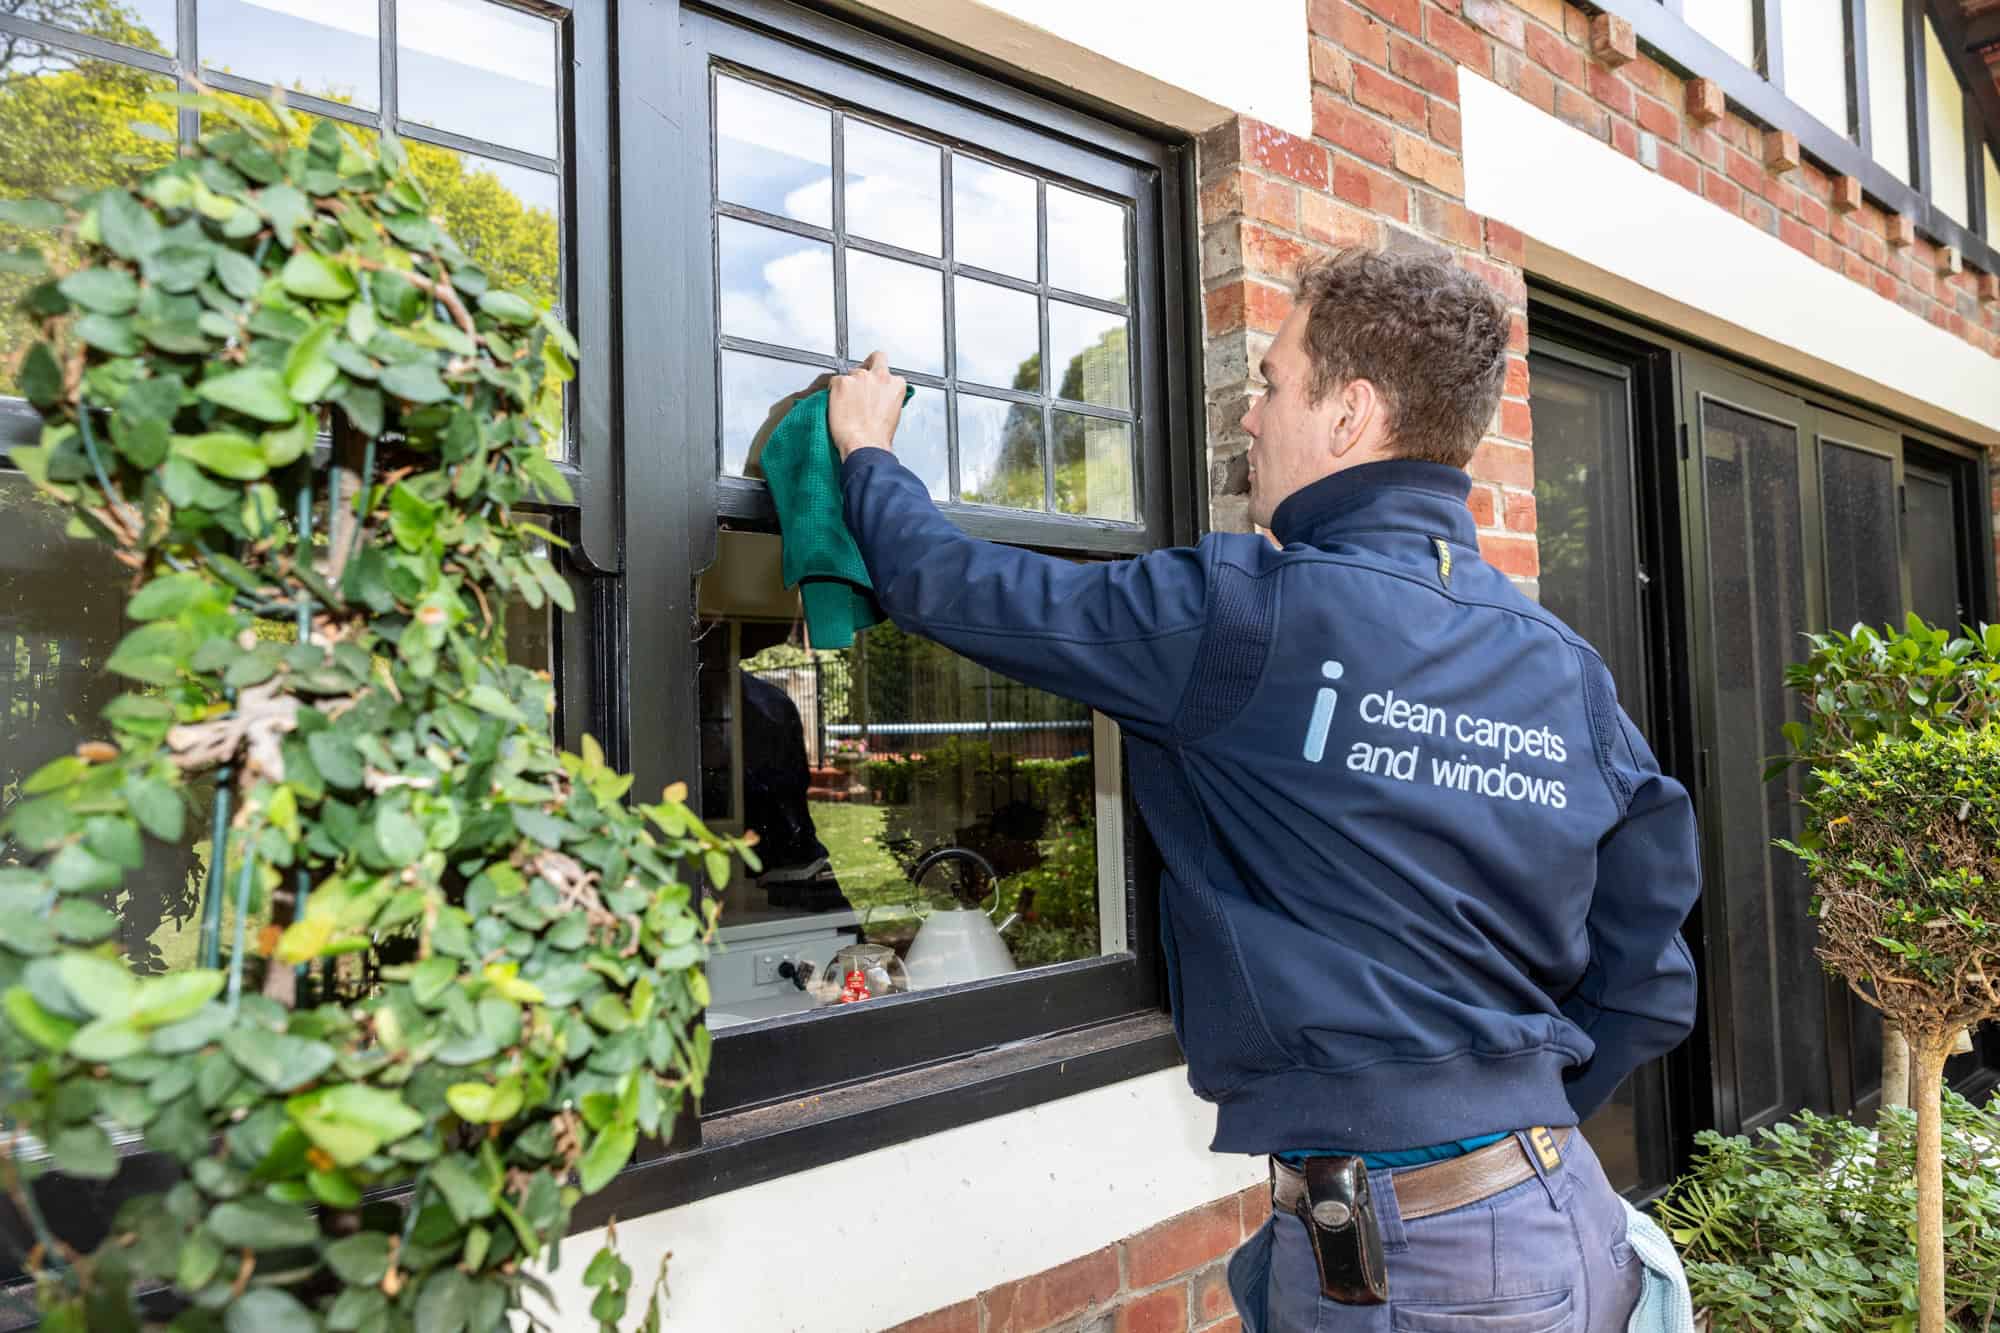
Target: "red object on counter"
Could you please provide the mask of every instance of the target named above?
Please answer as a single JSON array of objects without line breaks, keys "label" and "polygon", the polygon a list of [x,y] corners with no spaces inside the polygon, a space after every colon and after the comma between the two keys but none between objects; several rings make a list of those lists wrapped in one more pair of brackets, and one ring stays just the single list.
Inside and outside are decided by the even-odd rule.
[{"label": "red object on counter", "polygon": [[864,974],[859,969],[848,972],[844,978],[843,989],[836,1003],[850,1003],[865,1000],[871,997]]}]

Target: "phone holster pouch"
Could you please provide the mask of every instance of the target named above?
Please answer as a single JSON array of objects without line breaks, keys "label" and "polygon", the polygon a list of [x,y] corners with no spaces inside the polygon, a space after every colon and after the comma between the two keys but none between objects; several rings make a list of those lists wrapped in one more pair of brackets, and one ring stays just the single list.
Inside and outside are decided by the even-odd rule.
[{"label": "phone holster pouch", "polygon": [[1358,1157],[1316,1156],[1303,1161],[1306,1192],[1297,1209],[1310,1237],[1319,1272],[1322,1295],[1329,1300],[1348,1305],[1381,1305],[1389,1300],[1383,1241],[1364,1161]]}]

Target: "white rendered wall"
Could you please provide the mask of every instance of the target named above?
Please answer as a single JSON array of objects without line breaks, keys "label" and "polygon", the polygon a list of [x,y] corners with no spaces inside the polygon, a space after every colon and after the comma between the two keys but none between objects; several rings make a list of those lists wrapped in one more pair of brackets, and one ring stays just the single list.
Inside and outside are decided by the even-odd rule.
[{"label": "white rendered wall", "polygon": [[[667,1329],[699,1333],[871,1333],[969,1298],[989,1287],[1046,1270],[1265,1179],[1264,1159],[1207,1152],[1214,1113],[1189,1092],[1178,1067],[618,1224],[619,1249],[642,1283],[670,1250]],[[565,1332],[587,1330],[588,1296],[576,1281],[603,1238],[595,1231],[565,1241],[562,1270],[553,1277]]]},{"label": "white rendered wall", "polygon": [[2000,364],[1970,344],[1922,319],[1490,82],[1460,68],[1467,208],[1518,229],[1528,237],[1528,269],[1812,381],[1986,444],[2000,444]]},{"label": "white rendered wall", "polygon": [[1101,0],[870,0],[848,0],[895,21],[1157,122],[1197,132],[1241,113],[1302,137],[1311,134],[1310,49],[1305,0]]}]

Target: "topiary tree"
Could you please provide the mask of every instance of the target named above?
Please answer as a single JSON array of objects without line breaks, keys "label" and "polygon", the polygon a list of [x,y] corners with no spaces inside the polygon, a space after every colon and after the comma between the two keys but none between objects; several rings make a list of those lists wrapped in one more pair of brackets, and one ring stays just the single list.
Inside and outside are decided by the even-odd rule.
[{"label": "topiary tree", "polygon": [[[325,122],[296,144],[281,100],[271,129],[222,99],[192,93],[164,99],[219,119],[198,150],[121,189],[0,206],[0,221],[45,229],[84,266],[51,273],[33,250],[3,260],[37,278],[26,299],[40,334],[18,363],[18,381],[46,422],[38,444],[12,451],[16,466],[131,571],[130,631],[106,664],[130,685],[102,714],[108,730],[32,775],[4,830],[33,860],[0,873],[0,1176],[39,1241],[30,1256],[49,1330],[141,1328],[134,1290],[165,1287],[182,1305],[174,1330],[477,1330],[502,1328],[539,1283],[578,1197],[598,1190],[702,1088],[709,1058],[702,962],[716,919],[696,880],[724,881],[745,844],[713,835],[688,811],[681,786],[636,808],[593,742],[566,754],[552,742],[550,680],[506,661],[500,637],[509,600],[569,608],[570,592],[540,547],[559,540],[514,507],[566,487],[545,454],[576,347],[556,319],[490,281],[438,225],[395,140],[373,153]],[[139,979],[116,954],[105,900],[150,851],[188,839],[189,793],[214,786],[214,838],[198,968]],[[38,1175],[101,1179],[117,1172],[119,1130],[177,1162],[179,1181],[125,1203],[101,1244],[54,1235],[39,1210]],[[599,1325],[615,1329],[633,1282],[608,1254],[589,1267]]]},{"label": "topiary tree", "polygon": [[1831,766],[1817,769],[1808,807],[1808,845],[1781,844],[1799,856],[1815,880],[1822,960],[1864,999],[1899,1024],[1910,1045],[1916,1129],[1920,1320],[1923,1333],[1941,1333],[1945,1326],[1943,1196],[1940,1126],[1943,1069],[1957,1034],[1968,1025],[2000,1015],[2000,726],[1944,732],[1923,728],[1900,740],[1884,736],[1844,751]]}]

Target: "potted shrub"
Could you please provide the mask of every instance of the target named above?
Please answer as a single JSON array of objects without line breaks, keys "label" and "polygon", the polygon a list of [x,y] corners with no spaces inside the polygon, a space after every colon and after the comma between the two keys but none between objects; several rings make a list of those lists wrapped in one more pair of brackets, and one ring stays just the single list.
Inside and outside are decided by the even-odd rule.
[{"label": "potted shrub", "polygon": [[1911,1048],[1911,1096],[1917,1127],[1915,1154],[1921,1329],[1941,1333],[1946,1321],[1941,1106],[1943,1066],[1961,1030],[2000,1013],[2000,728],[1989,724],[1949,731],[1920,727],[1911,735],[1854,745],[1814,772],[1805,845],[1782,844],[1801,858],[1816,883],[1813,911],[1820,924],[1820,958],[1861,997],[1897,1023]]},{"label": "potted shrub", "polygon": [[[0,204],[5,221],[52,231],[67,272],[25,249],[4,262],[37,278],[25,299],[40,324],[17,378],[46,425],[14,463],[131,571],[130,632],[105,664],[130,687],[103,712],[104,730],[28,778],[5,831],[30,859],[0,872],[0,1036],[6,1141],[0,1177],[38,1242],[30,1257],[48,1330],[142,1328],[135,1290],[163,1289],[180,1307],[174,1330],[492,1330],[524,1306],[581,1196],[599,1189],[702,1088],[709,1058],[702,959],[716,919],[698,877],[724,881],[742,845],[710,834],[674,790],[639,806],[593,744],[566,754],[551,740],[549,680],[505,661],[500,632],[509,601],[570,603],[540,544],[559,541],[514,507],[565,485],[544,454],[577,349],[559,322],[491,282],[436,223],[395,139],[371,151],[328,122],[306,128],[274,101],[275,126],[206,94],[164,98],[217,121],[199,149],[138,182],[65,200]],[[188,840],[190,793],[207,785],[216,808],[200,968],[139,979],[116,954],[108,901],[150,851]],[[95,1180],[117,1173],[120,1130],[177,1163],[178,1181],[127,1200],[101,1244],[54,1234],[37,1204],[50,1173]],[[607,1252],[590,1266],[594,1318],[613,1329],[632,1286],[631,1271]],[[328,969],[346,954],[374,960],[367,985],[341,985]]]}]

